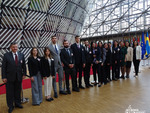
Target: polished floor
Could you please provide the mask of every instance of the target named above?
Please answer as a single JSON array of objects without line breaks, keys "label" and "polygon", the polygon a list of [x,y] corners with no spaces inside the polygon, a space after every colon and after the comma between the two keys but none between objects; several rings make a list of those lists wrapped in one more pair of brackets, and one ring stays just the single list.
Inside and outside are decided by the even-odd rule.
[{"label": "polished floor", "polygon": [[[150,113],[150,69],[147,67],[141,67],[141,73],[140,73],[138,78],[134,78],[133,75],[133,68],[129,79],[114,81],[108,84],[101,87],[100,88],[96,86],[91,88],[81,90],[80,92],[74,92],[73,91],[71,95],[59,95],[59,97],[52,102],[46,102],[44,98],[43,104],[42,102],[40,106],[32,106],[31,93],[31,89],[28,89],[24,90],[24,97],[26,97],[30,99],[31,100],[27,103],[23,104],[24,108],[22,109],[14,109],[13,113],[125,113],[125,110],[131,105],[132,109],[143,111],[142,113]],[[0,113],[7,113],[8,108],[7,108],[6,104],[5,93],[4,95],[0,95]],[[43,91],[43,98],[44,96],[44,89]],[[93,79],[92,75],[90,79]]]}]

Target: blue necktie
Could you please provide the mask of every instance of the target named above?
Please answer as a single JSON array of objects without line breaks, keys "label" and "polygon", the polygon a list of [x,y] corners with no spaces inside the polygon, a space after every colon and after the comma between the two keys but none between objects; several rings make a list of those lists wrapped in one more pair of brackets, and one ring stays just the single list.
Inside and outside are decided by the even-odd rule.
[{"label": "blue necktie", "polygon": [[68,48],[67,47],[67,51],[70,57],[70,52]]},{"label": "blue necktie", "polygon": [[58,51],[56,45],[55,46],[55,50],[58,55]]}]

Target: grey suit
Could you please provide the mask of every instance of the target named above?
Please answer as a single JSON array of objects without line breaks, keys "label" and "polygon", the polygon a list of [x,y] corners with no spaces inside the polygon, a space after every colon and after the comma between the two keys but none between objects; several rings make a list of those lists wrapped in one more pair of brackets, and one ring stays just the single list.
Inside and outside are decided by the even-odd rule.
[{"label": "grey suit", "polygon": [[63,91],[62,85],[63,75],[63,68],[61,63],[60,54],[60,50],[58,46],[58,55],[54,47],[53,46],[52,42],[48,47],[49,47],[51,54],[54,59],[55,71],[55,79],[53,79],[53,85],[55,94],[57,92],[56,81],[56,72],[58,72],[59,80],[59,91]]},{"label": "grey suit", "polygon": [[12,108],[13,106],[13,102],[14,100],[16,105],[22,104],[21,103],[21,90],[22,76],[25,75],[26,75],[26,68],[24,56],[22,53],[18,52],[17,53],[18,58],[18,62],[16,65],[15,60],[13,57],[13,53],[11,52],[9,52],[5,54],[4,55],[2,63],[2,79],[7,79],[6,88],[6,92],[7,104],[9,108]]}]

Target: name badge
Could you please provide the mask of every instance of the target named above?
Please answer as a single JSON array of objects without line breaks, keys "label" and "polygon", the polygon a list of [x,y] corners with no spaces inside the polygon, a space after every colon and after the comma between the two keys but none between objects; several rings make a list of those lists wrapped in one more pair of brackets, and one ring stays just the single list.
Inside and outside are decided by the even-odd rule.
[{"label": "name badge", "polygon": [[39,60],[41,59],[37,58],[38,61],[41,61]]}]

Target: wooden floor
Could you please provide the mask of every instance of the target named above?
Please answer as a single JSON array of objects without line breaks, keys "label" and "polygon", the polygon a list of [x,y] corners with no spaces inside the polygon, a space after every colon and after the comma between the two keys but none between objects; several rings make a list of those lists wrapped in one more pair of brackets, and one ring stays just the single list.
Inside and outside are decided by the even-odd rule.
[{"label": "wooden floor", "polygon": [[[143,69],[138,78],[134,78],[133,75],[133,70],[130,77],[130,79],[128,79],[116,81],[101,87],[100,88],[96,86],[92,88],[82,90],[79,92],[74,92],[70,95],[59,95],[59,98],[54,100],[53,102],[47,102],[46,103],[45,98],[43,102],[40,106],[32,106],[31,93],[31,89],[28,89],[24,90],[24,96],[30,99],[29,103],[27,103],[23,104],[24,108],[25,109],[14,109],[13,113],[125,113],[125,110],[129,107],[127,106],[131,105],[133,109],[139,109],[139,111],[147,111],[144,113],[150,113],[150,69],[146,68],[148,69]],[[0,95],[0,113],[7,113],[8,107],[7,109],[5,95]],[[44,89],[43,91],[43,98],[44,96]]]}]

